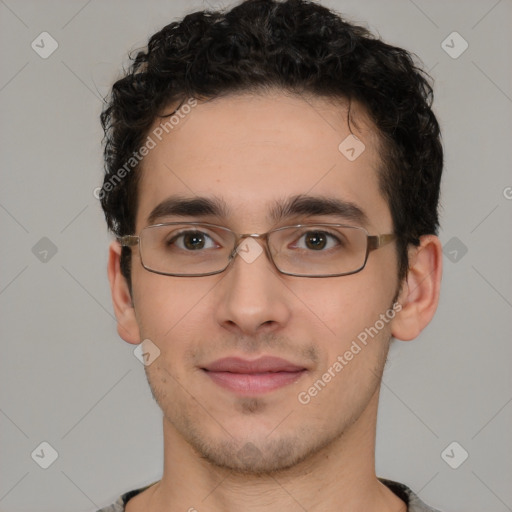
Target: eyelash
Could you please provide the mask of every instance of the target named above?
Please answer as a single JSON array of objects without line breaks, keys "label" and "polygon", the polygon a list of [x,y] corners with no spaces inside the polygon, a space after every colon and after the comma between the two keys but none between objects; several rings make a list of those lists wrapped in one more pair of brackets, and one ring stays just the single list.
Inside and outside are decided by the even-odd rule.
[{"label": "eyelash", "polygon": [[[165,243],[169,246],[175,244],[176,240],[181,239],[185,236],[190,235],[195,235],[204,236],[216,243],[214,239],[208,233],[201,231],[184,231],[174,236]],[[314,231],[307,231],[301,234],[297,240],[300,240],[306,236],[312,234],[312,233],[325,235],[332,240],[336,241],[338,245],[343,245],[342,240],[335,235],[327,231],[316,230]],[[179,247],[181,250],[187,250],[183,248]],[[322,250],[318,252],[323,252]]]}]

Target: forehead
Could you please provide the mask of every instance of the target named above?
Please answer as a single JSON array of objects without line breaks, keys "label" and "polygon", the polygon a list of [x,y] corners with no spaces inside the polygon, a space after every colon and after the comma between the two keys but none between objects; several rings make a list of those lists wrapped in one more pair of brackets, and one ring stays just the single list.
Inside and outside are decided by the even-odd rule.
[{"label": "forehead", "polygon": [[142,162],[138,194],[137,230],[145,226],[156,208],[170,197],[212,198],[226,206],[207,219],[229,222],[231,227],[237,228],[244,224],[245,229],[268,229],[271,209],[274,215],[280,204],[290,204],[290,199],[299,196],[314,196],[348,203],[363,211],[369,227],[388,226],[390,221],[387,205],[378,188],[379,142],[375,130],[360,106],[354,102],[350,106],[350,128],[347,120],[348,106],[346,102],[274,92],[270,94],[249,94],[231,95],[204,102],[198,101],[196,106],[181,109],[172,117],[157,119],[148,134],[155,143]]}]

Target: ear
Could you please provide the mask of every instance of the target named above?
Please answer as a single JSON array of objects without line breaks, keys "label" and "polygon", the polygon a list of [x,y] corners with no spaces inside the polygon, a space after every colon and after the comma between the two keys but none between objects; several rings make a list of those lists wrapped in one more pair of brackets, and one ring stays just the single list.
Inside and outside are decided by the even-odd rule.
[{"label": "ear", "polygon": [[403,341],[408,341],[417,337],[422,330],[426,327],[433,317],[438,305],[442,272],[442,246],[438,237],[434,235],[425,235],[420,238],[420,245],[409,250],[409,269],[401,291],[398,300],[401,305],[401,309],[391,323],[392,336]]},{"label": "ear", "polygon": [[139,329],[135,314],[131,296],[126,278],[121,274],[120,265],[121,246],[116,240],[110,244],[109,250],[108,267],[107,267],[114,310],[117,320],[117,330],[120,337],[128,343],[137,344],[141,342]]}]

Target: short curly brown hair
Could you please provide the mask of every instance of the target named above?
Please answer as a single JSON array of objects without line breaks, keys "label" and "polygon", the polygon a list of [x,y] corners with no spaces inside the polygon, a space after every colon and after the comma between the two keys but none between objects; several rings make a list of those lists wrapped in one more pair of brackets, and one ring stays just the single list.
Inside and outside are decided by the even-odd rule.
[{"label": "short curly brown hair", "polygon": [[[429,77],[415,62],[414,56],[406,50],[386,44],[363,27],[349,23],[332,10],[308,0],[247,0],[227,11],[198,11],[166,26],[150,38],[146,49],[138,52],[125,76],[115,83],[101,116],[101,121],[105,134],[105,174],[100,196],[108,227],[118,236],[134,233],[137,207],[137,184],[140,173],[134,169],[113,187],[111,180],[143,143],[152,124],[165,106],[175,101],[182,102],[194,97],[214,98],[228,93],[250,91],[272,87],[300,94],[307,93],[335,99],[354,100],[363,105],[376,127],[383,149],[379,186],[390,207],[394,231],[398,236],[398,276],[401,281],[408,270],[408,244],[418,245],[421,234],[438,234],[438,207],[443,158],[439,125],[432,110],[433,93]],[[123,248],[120,267],[130,286],[130,249]]]}]

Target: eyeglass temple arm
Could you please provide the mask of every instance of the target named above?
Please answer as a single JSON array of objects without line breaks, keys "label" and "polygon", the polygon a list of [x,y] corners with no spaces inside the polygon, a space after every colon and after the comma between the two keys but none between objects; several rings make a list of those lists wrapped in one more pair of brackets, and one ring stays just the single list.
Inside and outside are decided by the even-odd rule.
[{"label": "eyeglass temple arm", "polygon": [[383,234],[381,235],[374,235],[368,236],[368,251],[376,250],[380,247],[389,243],[396,239],[396,234]]},{"label": "eyeglass temple arm", "polygon": [[117,241],[124,247],[129,247],[137,245],[139,242],[139,237],[134,235],[126,235],[121,237],[117,237]]}]

